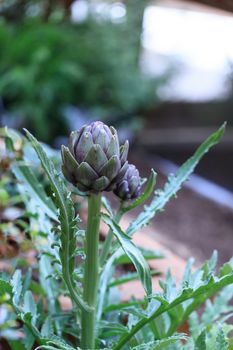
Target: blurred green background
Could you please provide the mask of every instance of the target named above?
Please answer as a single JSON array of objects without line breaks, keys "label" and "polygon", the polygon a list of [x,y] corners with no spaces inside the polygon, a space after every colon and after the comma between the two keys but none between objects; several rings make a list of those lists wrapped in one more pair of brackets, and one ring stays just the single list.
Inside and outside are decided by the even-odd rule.
[{"label": "blurred green background", "polygon": [[[142,72],[139,65],[141,46],[140,41],[144,9],[148,2],[140,0],[129,0],[120,9],[127,12],[123,20],[111,18],[108,14],[103,15],[89,9],[88,14],[84,20],[72,21],[71,14],[71,6],[74,1],[65,1],[43,0],[37,1],[14,0],[1,3],[0,12],[0,90],[2,114],[7,113],[7,123],[19,128],[27,126],[39,139],[54,145],[55,138],[60,135],[66,135],[70,129],[79,127],[83,123],[83,119],[97,119],[108,120],[115,124],[126,123],[136,129],[140,126],[142,121],[141,117],[145,112],[158,103],[156,89],[167,81],[169,74],[164,74],[157,78],[152,78]],[[79,12],[79,0],[76,7]],[[6,121],[3,117],[2,124]]]},{"label": "blurred green background", "polygon": [[[156,1],[142,0],[12,0],[0,1],[0,126],[9,126],[22,131],[23,126],[27,128],[39,139],[59,149],[60,143],[66,143],[65,139],[71,130],[77,129],[86,122],[99,119],[112,124],[118,128],[122,137],[136,140],[139,148],[178,164],[182,163],[195,149],[199,143],[224,121],[228,122],[226,137],[218,147],[214,157],[210,157],[198,169],[200,174],[232,190],[233,164],[231,166],[233,138],[233,75],[230,60],[233,55],[231,48],[223,34],[233,27],[232,16],[228,13],[221,13],[212,8],[197,7],[186,0],[177,1],[161,0]],[[215,39],[211,41],[211,36],[220,33]],[[228,168],[227,173],[223,172],[222,168]]]}]

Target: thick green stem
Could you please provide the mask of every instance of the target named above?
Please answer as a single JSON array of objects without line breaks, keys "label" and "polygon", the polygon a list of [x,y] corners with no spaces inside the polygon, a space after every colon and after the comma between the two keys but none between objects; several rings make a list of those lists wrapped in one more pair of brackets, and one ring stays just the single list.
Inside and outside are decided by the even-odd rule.
[{"label": "thick green stem", "polygon": [[85,241],[85,250],[86,258],[85,262],[84,279],[84,295],[83,293],[84,301],[93,309],[90,313],[84,310],[82,312],[82,324],[81,345],[83,350],[91,350],[95,349],[95,334],[96,312],[96,307],[98,287],[99,263],[99,231],[100,221],[101,199],[101,194],[91,194],[88,198],[88,217]]},{"label": "thick green stem", "polygon": [[[104,267],[103,266],[108,256],[112,243],[114,235],[111,229],[109,230],[103,245],[100,257],[100,267]],[[120,206],[120,208],[115,217],[114,220],[118,224],[123,214],[123,212]]]}]

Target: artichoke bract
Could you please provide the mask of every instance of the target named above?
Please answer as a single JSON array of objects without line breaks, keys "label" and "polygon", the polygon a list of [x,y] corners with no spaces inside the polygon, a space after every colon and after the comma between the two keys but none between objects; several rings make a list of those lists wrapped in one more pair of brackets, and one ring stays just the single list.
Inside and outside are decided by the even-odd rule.
[{"label": "artichoke bract", "polygon": [[110,191],[114,189],[116,185],[124,176],[128,166],[127,158],[129,145],[127,140],[120,148],[117,131],[113,127],[109,127],[100,121],[95,121],[88,125],[83,126],[80,130],[72,132],[69,139],[68,147],[62,146],[61,152],[62,156],[62,171],[66,179],[83,192],[95,192]]},{"label": "artichoke bract", "polygon": [[123,178],[117,184],[116,188],[114,189],[114,193],[120,198],[125,201],[125,200],[129,200],[138,198],[141,192],[141,180],[138,169],[132,164],[128,164],[126,173],[125,174]]}]

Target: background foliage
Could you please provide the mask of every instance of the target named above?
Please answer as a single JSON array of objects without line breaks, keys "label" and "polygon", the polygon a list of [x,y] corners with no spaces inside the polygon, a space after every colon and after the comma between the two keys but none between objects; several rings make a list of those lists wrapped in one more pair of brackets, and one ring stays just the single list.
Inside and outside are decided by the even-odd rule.
[{"label": "background foliage", "polygon": [[[125,119],[129,120],[139,115],[144,110],[150,108],[151,103],[156,103],[156,87],[162,84],[166,78],[162,77],[156,81],[146,76],[139,67],[140,53],[140,38],[143,12],[146,2],[130,1],[126,3],[126,16],[119,22],[114,22],[108,17],[103,17],[91,11],[85,21],[77,23],[72,22],[62,11],[61,7],[53,5],[50,9],[45,8],[46,2],[40,1],[31,3],[26,1],[25,6],[20,8],[21,16],[16,22],[13,14],[19,10],[16,6],[13,12],[13,5],[3,11],[0,23],[0,43],[1,47],[0,64],[0,95],[2,99],[2,113],[9,110],[17,125],[27,126],[41,139],[48,142],[56,135],[63,134],[68,125],[64,111],[65,107],[72,105],[77,106],[90,117],[97,119],[103,119],[107,118],[114,122]],[[9,16],[10,7],[12,12]]]}]

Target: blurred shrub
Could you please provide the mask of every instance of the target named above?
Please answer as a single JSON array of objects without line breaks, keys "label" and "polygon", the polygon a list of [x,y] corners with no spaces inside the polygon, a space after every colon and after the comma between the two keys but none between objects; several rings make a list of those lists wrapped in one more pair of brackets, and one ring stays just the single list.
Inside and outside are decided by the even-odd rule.
[{"label": "blurred shrub", "polygon": [[[0,92],[6,109],[11,111],[15,118],[21,118],[23,124],[28,126],[41,139],[48,142],[56,135],[62,134],[66,127],[63,112],[65,106],[72,105],[90,109],[97,118],[105,118],[110,115],[116,119],[123,116],[129,118],[135,116],[142,110],[149,107],[151,103],[155,103],[155,89],[162,81],[153,81],[144,75],[139,68],[140,21],[135,19],[138,12],[138,1],[130,2],[127,20],[115,24],[109,20],[90,17],[84,22],[76,24],[66,21],[55,22],[54,19],[46,22],[41,16],[31,17],[26,17],[19,23],[3,20],[0,24],[0,44],[1,48],[0,63]],[[142,5],[140,10],[143,15]]]}]

